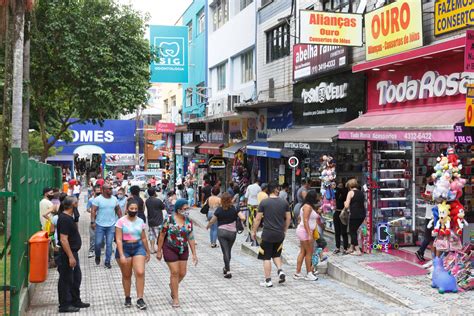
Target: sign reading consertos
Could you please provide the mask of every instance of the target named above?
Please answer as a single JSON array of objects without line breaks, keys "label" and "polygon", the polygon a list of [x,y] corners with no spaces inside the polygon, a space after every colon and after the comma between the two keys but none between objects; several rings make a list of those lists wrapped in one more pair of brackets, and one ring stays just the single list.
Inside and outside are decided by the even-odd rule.
[{"label": "sign reading consertos", "polygon": [[461,29],[474,24],[474,0],[437,0],[434,6],[435,21],[434,30],[434,35],[439,35],[456,30]]},{"label": "sign reading consertos", "polygon": [[335,45],[344,46],[357,46],[359,47],[363,45],[362,36],[362,15],[356,14],[343,13],[321,12],[309,10],[300,10],[300,44],[307,44]]},{"label": "sign reading consertos", "polygon": [[423,46],[422,17],[422,1],[418,0],[400,0],[368,13],[365,16],[366,52],[366,60],[371,60],[403,52],[412,49]]},{"label": "sign reading consertos", "polygon": [[151,82],[156,83],[164,82],[173,83],[188,83],[188,26],[170,26],[152,25],[150,28],[150,43],[152,50],[157,53],[157,58],[151,62],[150,68],[151,74]]}]

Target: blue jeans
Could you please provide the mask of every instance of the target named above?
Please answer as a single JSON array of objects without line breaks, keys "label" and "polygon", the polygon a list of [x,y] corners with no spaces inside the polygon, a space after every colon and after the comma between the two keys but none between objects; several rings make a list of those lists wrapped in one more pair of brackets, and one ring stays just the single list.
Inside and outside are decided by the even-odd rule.
[{"label": "blue jeans", "polygon": [[114,239],[115,231],[115,226],[105,227],[98,225],[96,225],[95,240],[95,255],[96,257],[100,257],[101,253],[101,249],[105,238],[106,248],[106,253],[105,251],[106,256],[105,261],[106,264],[110,264],[111,260],[112,252],[112,244]]},{"label": "blue jeans", "polygon": [[[210,240],[211,244],[216,244],[217,240],[218,228],[217,223],[214,223],[210,228]],[[213,216],[214,212],[209,212],[208,215],[208,221],[210,221]]]}]

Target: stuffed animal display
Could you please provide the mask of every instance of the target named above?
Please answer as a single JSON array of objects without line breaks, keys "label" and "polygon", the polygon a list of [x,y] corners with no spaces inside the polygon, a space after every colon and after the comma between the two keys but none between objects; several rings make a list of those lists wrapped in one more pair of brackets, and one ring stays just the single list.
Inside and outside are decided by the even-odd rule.
[{"label": "stuffed animal display", "polygon": [[320,171],[321,187],[320,191],[323,198],[322,209],[326,213],[335,209],[335,199],[336,177],[336,172],[335,170],[336,166],[334,160],[331,156],[327,155],[323,155],[320,159],[321,164],[319,170]]},{"label": "stuffed animal display", "polygon": [[456,278],[449,273],[444,267],[443,260],[436,256],[433,261],[433,266],[434,268],[432,276],[432,287],[437,288],[439,293],[443,294],[447,292],[457,293],[458,289],[457,285]]}]

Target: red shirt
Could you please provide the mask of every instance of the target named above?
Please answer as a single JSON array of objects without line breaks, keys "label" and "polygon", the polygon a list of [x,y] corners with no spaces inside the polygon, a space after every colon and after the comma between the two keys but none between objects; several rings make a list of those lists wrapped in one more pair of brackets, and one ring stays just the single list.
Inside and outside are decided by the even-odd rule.
[{"label": "red shirt", "polygon": [[96,180],[96,185],[100,185],[98,186],[102,187],[105,181],[103,181],[105,180],[101,178],[101,179]]}]

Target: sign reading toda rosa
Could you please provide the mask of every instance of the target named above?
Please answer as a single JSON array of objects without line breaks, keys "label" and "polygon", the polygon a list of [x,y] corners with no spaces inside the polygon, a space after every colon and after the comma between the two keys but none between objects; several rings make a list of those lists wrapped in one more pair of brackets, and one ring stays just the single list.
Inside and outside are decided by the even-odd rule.
[{"label": "sign reading toda rosa", "polygon": [[366,60],[371,60],[395,54],[412,49],[423,46],[422,17],[422,1],[418,0],[401,0],[368,13],[365,16],[366,50]]},{"label": "sign reading toda rosa", "polygon": [[333,45],[346,46],[356,46],[360,47],[363,45],[362,36],[362,15],[356,14],[341,13],[321,12],[309,10],[300,10],[300,44],[307,44]]}]

